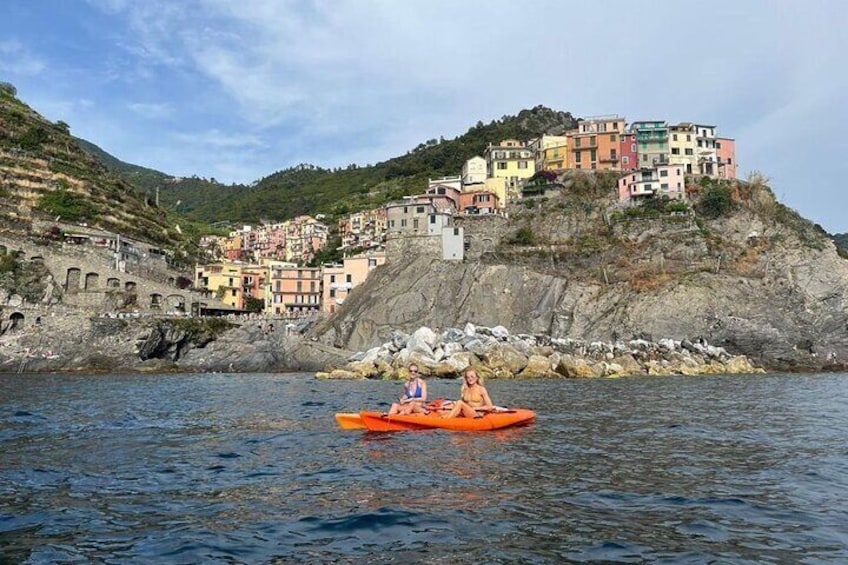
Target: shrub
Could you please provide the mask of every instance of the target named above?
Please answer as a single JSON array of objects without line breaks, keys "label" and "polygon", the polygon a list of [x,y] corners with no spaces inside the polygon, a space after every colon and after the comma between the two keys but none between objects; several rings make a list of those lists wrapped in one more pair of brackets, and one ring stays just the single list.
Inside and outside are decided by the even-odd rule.
[{"label": "shrub", "polygon": [[49,213],[55,216],[60,216],[66,221],[71,221],[92,220],[97,216],[95,207],[82,196],[61,189],[46,194],[41,197],[37,206],[38,209]]},{"label": "shrub", "polygon": [[533,245],[536,240],[535,234],[530,226],[524,226],[517,231],[512,237],[508,239],[508,243],[518,245]]},{"label": "shrub", "polygon": [[733,207],[733,203],[731,193],[729,187],[712,184],[702,192],[696,208],[698,212],[708,218],[714,219],[722,216],[728,213]]}]

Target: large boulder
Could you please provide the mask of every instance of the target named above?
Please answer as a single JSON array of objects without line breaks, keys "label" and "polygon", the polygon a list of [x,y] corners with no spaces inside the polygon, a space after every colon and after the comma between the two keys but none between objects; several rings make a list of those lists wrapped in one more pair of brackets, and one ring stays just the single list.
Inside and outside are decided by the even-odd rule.
[{"label": "large boulder", "polygon": [[552,369],[550,358],[539,355],[531,355],[528,360],[527,364],[524,368],[518,375],[521,378],[547,378],[555,376],[557,375]]},{"label": "large boulder", "polygon": [[501,373],[505,372],[511,375],[515,375],[521,372],[527,365],[528,361],[528,357],[509,344],[504,343],[500,343],[495,346],[487,350],[484,360],[490,369],[497,373]]}]

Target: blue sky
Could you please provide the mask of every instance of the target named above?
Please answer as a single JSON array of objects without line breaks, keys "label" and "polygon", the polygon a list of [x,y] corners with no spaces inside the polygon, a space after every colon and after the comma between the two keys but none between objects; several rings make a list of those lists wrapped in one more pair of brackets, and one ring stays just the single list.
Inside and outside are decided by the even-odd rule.
[{"label": "blue sky", "polygon": [[303,161],[327,167],[373,163],[402,154],[426,139],[460,135],[479,120],[486,122],[540,104],[580,116],[616,113],[629,119],[662,119],[717,124],[720,135],[736,138],[741,177],[756,169],[768,176],[779,199],[833,233],[848,232],[848,191],[841,186],[848,108],[842,101],[847,90],[848,2],[817,0],[800,1],[714,0],[706,4],[663,0],[648,3],[527,0],[310,0],[3,0],[0,9],[0,80],[15,84],[20,98],[50,119],[67,121],[75,135],[92,141],[120,159],[176,175],[198,175],[226,182],[249,182]]}]

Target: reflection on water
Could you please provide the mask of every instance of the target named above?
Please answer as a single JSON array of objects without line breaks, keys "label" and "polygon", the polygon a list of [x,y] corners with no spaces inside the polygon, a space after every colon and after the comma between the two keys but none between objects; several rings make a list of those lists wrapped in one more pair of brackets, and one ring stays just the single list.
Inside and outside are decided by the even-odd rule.
[{"label": "reflection on water", "polygon": [[[396,394],[396,383],[315,381],[306,375],[160,375],[112,376],[0,375],[0,562],[207,563],[305,562],[544,563],[579,562],[848,563],[844,493],[848,484],[848,382],[845,375],[671,378],[582,381],[493,381],[488,386],[498,404],[534,407],[540,413],[536,425],[487,433],[424,432],[379,434],[337,430],[333,412],[385,407]],[[432,381],[431,396],[456,396],[457,382]]]}]

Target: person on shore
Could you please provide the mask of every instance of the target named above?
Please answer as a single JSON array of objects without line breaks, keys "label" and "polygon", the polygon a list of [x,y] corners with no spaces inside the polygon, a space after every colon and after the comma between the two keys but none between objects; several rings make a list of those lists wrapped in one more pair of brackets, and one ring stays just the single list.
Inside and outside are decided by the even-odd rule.
[{"label": "person on shore", "polygon": [[398,402],[391,405],[388,415],[405,415],[417,413],[425,413],[428,411],[423,407],[427,400],[427,384],[421,377],[419,371],[419,367],[414,363],[409,366],[409,374],[403,386],[403,393]]},{"label": "person on shore", "polygon": [[483,385],[482,379],[474,368],[468,367],[465,371],[461,391],[461,398],[457,400],[449,414],[445,417],[450,418],[461,416],[471,418],[482,417],[484,412],[490,411],[495,408],[486,389]]}]

